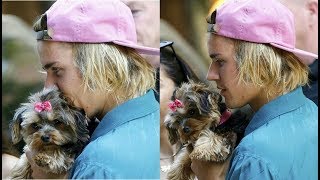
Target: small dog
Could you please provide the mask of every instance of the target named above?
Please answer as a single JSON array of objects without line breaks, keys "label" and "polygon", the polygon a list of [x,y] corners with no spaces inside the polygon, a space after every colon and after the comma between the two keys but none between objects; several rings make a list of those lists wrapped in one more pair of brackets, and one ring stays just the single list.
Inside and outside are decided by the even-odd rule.
[{"label": "small dog", "polygon": [[[24,151],[30,150],[34,155],[33,160],[43,171],[57,174],[66,173],[71,167],[75,158],[79,155],[89,139],[89,132],[87,128],[87,122],[89,119],[83,115],[83,112],[76,108],[68,105],[66,100],[58,90],[56,87],[52,87],[30,96],[28,103],[24,103],[16,111],[11,125],[12,140],[14,144],[18,143],[22,138],[26,143]],[[25,153],[23,153],[16,165],[12,170],[9,179],[28,179],[32,178],[32,170]]]},{"label": "small dog", "polygon": [[[164,122],[168,131],[169,139],[171,144],[175,144],[178,142],[186,146],[186,150],[181,153],[174,162],[171,168],[168,172],[167,177],[170,180],[182,180],[195,179],[195,176],[191,169],[191,160],[194,159],[205,161],[222,162],[226,161],[235,147],[237,142],[237,134],[241,136],[248,122],[245,117],[246,116],[239,111],[233,115],[222,101],[222,96],[216,92],[210,91],[208,87],[201,83],[196,83],[190,80],[190,83],[183,83],[180,88],[175,90],[171,99],[172,101],[169,105],[170,111],[166,116]],[[238,135],[238,143],[239,141],[240,137]]]}]

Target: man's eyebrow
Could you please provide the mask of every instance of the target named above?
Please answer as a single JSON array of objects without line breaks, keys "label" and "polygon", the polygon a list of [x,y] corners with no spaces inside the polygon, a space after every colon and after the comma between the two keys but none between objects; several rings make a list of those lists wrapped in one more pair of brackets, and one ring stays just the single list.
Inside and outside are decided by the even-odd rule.
[{"label": "man's eyebrow", "polygon": [[222,54],[217,53],[213,53],[209,55],[211,59],[214,59],[221,55]]},{"label": "man's eyebrow", "polygon": [[51,62],[53,63],[49,63],[43,66],[42,68],[43,70],[47,70],[52,66],[58,62]]},{"label": "man's eyebrow", "polygon": [[130,9],[130,11],[132,7],[133,8],[136,3],[134,2],[136,1],[130,1],[125,3]]}]

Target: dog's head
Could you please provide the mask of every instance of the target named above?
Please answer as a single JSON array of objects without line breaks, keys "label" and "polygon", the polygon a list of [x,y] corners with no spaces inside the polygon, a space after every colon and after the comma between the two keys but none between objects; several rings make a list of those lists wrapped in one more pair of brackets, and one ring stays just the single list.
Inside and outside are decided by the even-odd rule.
[{"label": "dog's head", "polygon": [[222,113],[227,109],[226,105],[222,102],[222,98],[220,94],[212,91],[205,85],[201,83],[196,83],[192,81],[188,83],[183,83],[180,87],[175,90],[171,99],[172,101],[169,105],[170,110],[166,116],[164,122],[168,131],[171,144],[174,144],[179,141],[184,144],[185,143],[195,142],[199,136],[200,132],[206,128],[213,129],[218,126],[220,122],[220,118]]},{"label": "dog's head", "polygon": [[39,150],[47,148],[58,148],[64,145],[76,143],[85,144],[88,139],[89,139],[87,127],[87,120],[88,120],[82,111],[74,107],[69,106],[66,101],[56,87],[51,87],[28,97],[29,102],[21,104],[20,108],[16,110],[15,114],[10,126],[12,135],[12,140],[14,144],[18,142],[23,138],[27,145],[34,149]]}]

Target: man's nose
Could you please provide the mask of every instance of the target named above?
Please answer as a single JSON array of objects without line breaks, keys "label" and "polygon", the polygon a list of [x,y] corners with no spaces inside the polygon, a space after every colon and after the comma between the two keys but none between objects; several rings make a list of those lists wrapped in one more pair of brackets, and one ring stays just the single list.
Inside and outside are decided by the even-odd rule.
[{"label": "man's nose", "polygon": [[56,86],[56,84],[54,80],[51,76],[47,76],[45,81],[45,85],[44,83],[45,88],[47,88],[51,86]]},{"label": "man's nose", "polygon": [[212,62],[208,70],[206,79],[210,81],[215,81],[220,79],[219,74],[218,72],[219,68],[214,62]]}]

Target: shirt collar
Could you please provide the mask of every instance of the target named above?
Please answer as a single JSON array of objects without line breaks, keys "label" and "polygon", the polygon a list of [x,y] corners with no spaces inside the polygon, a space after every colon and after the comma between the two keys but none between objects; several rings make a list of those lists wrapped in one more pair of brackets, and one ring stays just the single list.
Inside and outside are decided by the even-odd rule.
[{"label": "shirt collar", "polygon": [[105,134],[119,126],[125,123],[146,115],[151,113],[157,110],[159,110],[159,103],[156,101],[153,90],[149,90],[145,95],[129,100],[122,104],[116,107],[107,113],[103,118],[92,134],[90,141],[92,141],[101,136]]},{"label": "shirt collar", "polygon": [[305,100],[305,96],[303,94],[302,89],[303,88],[299,87],[294,90],[284,95],[280,96],[273,100],[263,106],[256,112],[246,128],[244,136],[248,135],[249,134],[253,131],[257,129],[261,126],[265,124],[276,117],[298,108],[304,104]]}]

